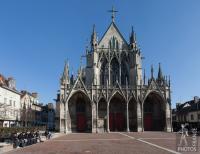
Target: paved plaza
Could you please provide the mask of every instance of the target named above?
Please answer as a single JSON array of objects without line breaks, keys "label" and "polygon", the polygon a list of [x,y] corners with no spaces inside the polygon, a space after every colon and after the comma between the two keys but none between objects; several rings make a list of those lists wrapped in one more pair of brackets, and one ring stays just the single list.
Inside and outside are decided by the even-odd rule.
[{"label": "paved plaza", "polygon": [[[77,133],[65,135],[64,134],[61,136],[47,141],[23,148],[16,149],[6,153],[9,154],[69,154],[87,154],[85,153],[92,154],[131,154],[136,153],[149,154],[163,153],[161,154],[174,153],[178,153],[176,150],[176,136],[174,133],[156,132],[146,132],[136,133],[138,132],[130,133],[120,132],[118,133],[107,133],[97,134]],[[199,137],[198,139],[200,144]]]}]

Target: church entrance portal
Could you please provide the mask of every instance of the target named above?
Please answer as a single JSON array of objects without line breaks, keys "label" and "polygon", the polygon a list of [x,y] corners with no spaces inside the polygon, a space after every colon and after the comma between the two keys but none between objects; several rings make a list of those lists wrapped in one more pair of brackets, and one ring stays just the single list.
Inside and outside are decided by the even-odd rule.
[{"label": "church entrance portal", "polygon": [[91,105],[89,100],[85,94],[81,92],[78,92],[72,96],[69,102],[69,112],[71,119],[71,128],[72,132],[91,132],[92,126],[92,114]]},{"label": "church entrance portal", "polygon": [[121,95],[116,95],[111,99],[109,107],[109,125],[110,131],[124,131],[126,128],[126,113],[125,115],[126,111],[126,105],[124,100]]},{"label": "church entrance portal", "polygon": [[134,98],[133,98],[129,101],[128,108],[129,113],[128,111],[129,115],[129,127],[130,131],[136,131],[137,129],[137,104]]},{"label": "church entrance portal", "polygon": [[144,127],[144,131],[163,131],[165,126],[165,104],[163,100],[159,95],[154,93],[150,93],[147,97],[144,103],[143,109],[144,109]]}]

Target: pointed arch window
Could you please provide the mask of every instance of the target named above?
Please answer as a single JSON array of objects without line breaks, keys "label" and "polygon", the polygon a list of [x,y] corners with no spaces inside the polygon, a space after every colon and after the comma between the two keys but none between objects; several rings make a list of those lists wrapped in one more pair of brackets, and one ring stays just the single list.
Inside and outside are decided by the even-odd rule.
[{"label": "pointed arch window", "polygon": [[115,39],[117,38],[113,36],[110,40],[109,42],[109,46],[111,50],[118,49],[119,49],[119,43],[117,39]]},{"label": "pointed arch window", "polygon": [[111,62],[111,82],[113,85],[116,84],[117,81],[119,81],[119,64],[116,58],[113,58]]},{"label": "pointed arch window", "polygon": [[108,69],[108,63],[106,59],[104,59],[102,63],[100,74],[100,81],[101,85],[106,85],[106,81],[108,78],[108,72],[109,74]]},{"label": "pointed arch window", "polygon": [[129,75],[129,67],[127,61],[127,59],[125,58],[123,58],[121,64],[121,85],[126,85],[126,80],[128,85],[129,85],[129,80],[130,82]]}]

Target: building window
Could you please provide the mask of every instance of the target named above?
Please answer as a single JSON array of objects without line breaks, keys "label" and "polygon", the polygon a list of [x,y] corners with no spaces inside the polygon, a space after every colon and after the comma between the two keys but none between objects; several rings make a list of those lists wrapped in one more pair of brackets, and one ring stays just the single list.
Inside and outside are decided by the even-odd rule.
[{"label": "building window", "polygon": [[10,100],[9,103],[10,106],[12,106],[12,100]]},{"label": "building window", "polygon": [[200,114],[198,114],[198,120],[200,120]]},{"label": "building window", "polygon": [[4,98],[4,104],[8,103],[7,102],[7,98]]},{"label": "building window", "polygon": [[192,113],[191,116],[191,120],[194,120],[194,117]]},{"label": "building window", "polygon": [[184,114],[184,120],[182,121],[186,122],[187,120],[186,121],[186,116]]},{"label": "building window", "polygon": [[13,101],[13,105],[15,108],[15,101]]}]

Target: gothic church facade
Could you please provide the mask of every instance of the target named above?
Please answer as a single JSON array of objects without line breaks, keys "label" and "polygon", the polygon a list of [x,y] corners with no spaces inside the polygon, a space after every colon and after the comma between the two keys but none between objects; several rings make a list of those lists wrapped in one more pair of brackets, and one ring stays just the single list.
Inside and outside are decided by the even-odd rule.
[{"label": "gothic church facade", "polygon": [[97,34],[94,26],[91,36],[90,47],[86,49],[86,66],[79,69],[77,77],[75,78],[69,75],[69,64],[65,63],[64,71],[60,81],[60,90],[57,96],[56,105],[56,129],[62,132],[68,133],[75,132],[90,132],[94,133],[116,131],[165,131],[170,132],[172,127],[171,114],[170,79],[163,75],[160,64],[159,63],[158,74],[154,78],[154,70],[151,66],[151,76],[147,79],[142,67],[142,55],[136,41],[136,35],[133,28],[128,42],[120,32],[114,20],[112,20],[105,33],[99,41],[97,39]]}]

